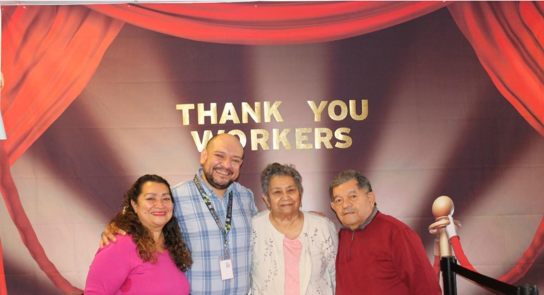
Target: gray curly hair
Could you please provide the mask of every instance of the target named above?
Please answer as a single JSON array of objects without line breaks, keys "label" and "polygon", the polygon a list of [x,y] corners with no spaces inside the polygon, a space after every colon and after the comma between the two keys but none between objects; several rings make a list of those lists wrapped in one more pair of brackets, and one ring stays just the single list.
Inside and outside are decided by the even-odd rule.
[{"label": "gray curly hair", "polygon": [[283,165],[276,162],[268,165],[261,173],[261,185],[264,195],[268,198],[268,189],[270,181],[273,177],[280,176],[291,176],[294,180],[296,184],[301,195],[302,195],[303,191],[302,182],[302,177],[293,164],[285,164]]}]

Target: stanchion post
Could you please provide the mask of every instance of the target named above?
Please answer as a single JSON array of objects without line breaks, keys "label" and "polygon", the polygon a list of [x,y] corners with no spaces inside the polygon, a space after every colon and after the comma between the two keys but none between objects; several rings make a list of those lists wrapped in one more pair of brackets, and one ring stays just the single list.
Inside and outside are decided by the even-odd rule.
[{"label": "stanchion post", "polygon": [[432,234],[438,234],[440,247],[440,257],[448,257],[452,256],[452,252],[450,243],[446,228],[450,223],[449,216],[453,214],[454,210],[454,206],[453,202],[449,197],[445,196],[439,196],[434,202],[432,206],[432,211],[435,218],[436,222],[430,225],[429,229]]},{"label": "stanchion post", "polygon": [[456,263],[456,259],[453,257],[442,257],[441,262],[441,266],[443,282],[443,289],[444,295],[457,295],[456,284],[456,276],[455,272],[451,269],[451,265],[452,263]]},{"label": "stanchion post", "polygon": [[454,205],[452,200],[446,196],[441,196],[433,202],[432,211],[436,219],[434,223],[429,226],[430,233],[438,236],[440,256],[440,268],[442,273],[443,283],[443,295],[457,295],[456,284],[456,275],[458,274],[475,282],[479,285],[503,294],[514,295],[538,295],[539,291],[536,285],[526,285],[514,286],[486,276],[478,273],[473,268],[471,269],[458,265],[456,259],[452,254],[452,249],[450,243],[450,237],[457,236],[456,227],[460,227],[460,223],[452,218],[454,211]]},{"label": "stanchion post", "polygon": [[451,247],[447,233],[445,228],[440,228],[438,231],[439,235],[440,255],[441,258],[447,257],[451,257],[452,256],[452,252]]},{"label": "stanchion post", "polygon": [[531,285],[525,284],[519,286],[519,295],[538,295],[539,293],[538,289],[536,285]]},{"label": "stanchion post", "polygon": [[438,235],[439,242],[440,258],[441,256],[440,266],[442,273],[444,295],[457,295],[456,286],[456,273],[452,270],[451,263],[456,263],[456,259],[452,254],[452,250],[447,230],[446,228],[451,222],[458,223],[451,218],[451,216],[454,212],[454,205],[452,200],[446,196],[441,196],[435,200],[432,207],[432,211],[436,221],[429,226],[429,231],[433,234]]}]

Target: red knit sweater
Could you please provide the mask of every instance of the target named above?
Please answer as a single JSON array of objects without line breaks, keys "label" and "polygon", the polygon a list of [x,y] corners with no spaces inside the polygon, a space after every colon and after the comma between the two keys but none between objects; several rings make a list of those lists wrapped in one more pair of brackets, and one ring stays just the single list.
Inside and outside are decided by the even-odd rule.
[{"label": "red knit sweater", "polygon": [[339,245],[336,266],[336,295],[345,295],[360,294],[365,295],[428,295],[441,294],[438,279],[432,268],[419,236],[406,225],[400,221],[390,216],[382,214],[378,211],[372,220],[365,228],[352,231],[348,229],[341,229],[339,233]]}]

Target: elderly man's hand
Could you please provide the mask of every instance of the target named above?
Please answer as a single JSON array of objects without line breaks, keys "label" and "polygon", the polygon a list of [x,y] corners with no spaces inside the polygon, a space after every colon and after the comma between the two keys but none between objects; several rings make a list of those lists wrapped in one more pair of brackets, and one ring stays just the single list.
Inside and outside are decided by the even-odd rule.
[{"label": "elderly man's hand", "polygon": [[100,241],[100,248],[102,248],[109,245],[111,240],[111,242],[116,242],[116,238],[115,235],[118,234],[125,236],[127,234],[125,231],[118,228],[113,223],[108,225],[104,232]]}]

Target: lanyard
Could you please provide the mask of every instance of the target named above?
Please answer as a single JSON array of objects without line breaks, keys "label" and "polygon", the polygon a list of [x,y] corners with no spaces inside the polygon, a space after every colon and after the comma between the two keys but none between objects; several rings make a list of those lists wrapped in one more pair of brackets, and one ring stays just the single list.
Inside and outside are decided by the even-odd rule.
[{"label": "lanyard", "polygon": [[204,190],[196,174],[194,180],[194,181],[198,189],[203,200],[208,208],[218,227],[223,234],[224,238],[224,248],[225,260],[228,256],[228,243],[227,236],[230,230],[231,226],[232,207],[233,195],[232,190],[229,194],[227,214],[225,222],[225,226],[223,227],[219,217],[216,212],[208,196]]}]

